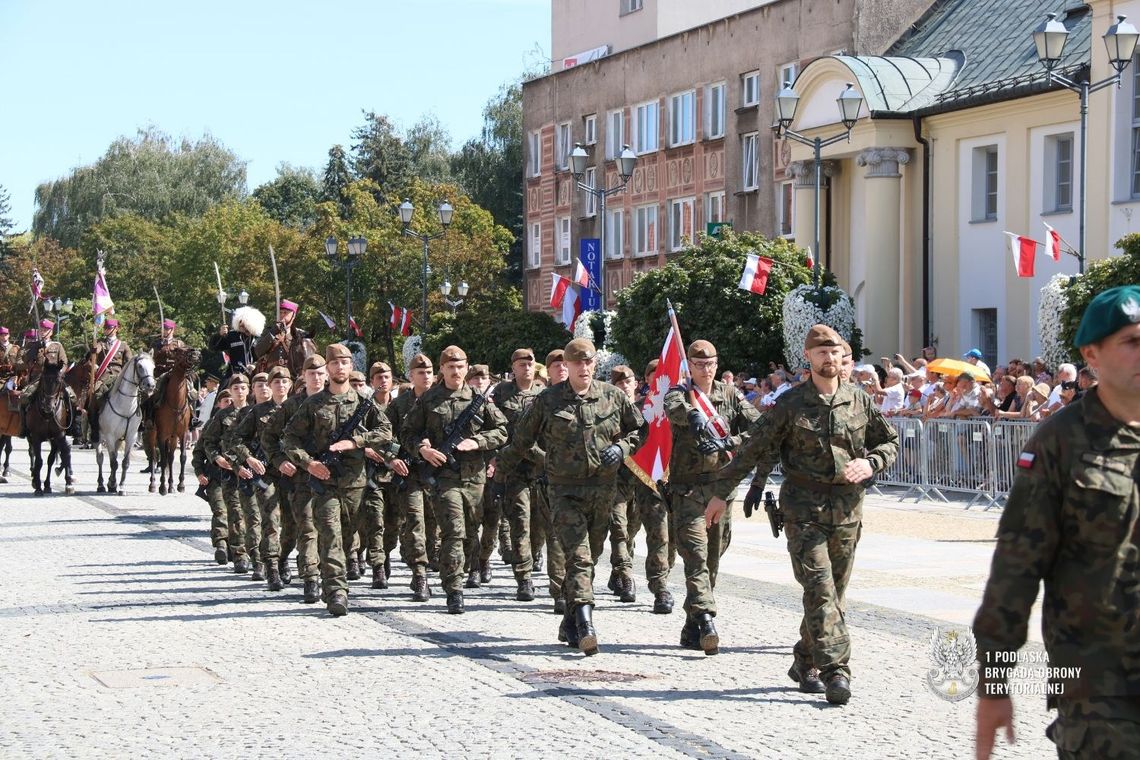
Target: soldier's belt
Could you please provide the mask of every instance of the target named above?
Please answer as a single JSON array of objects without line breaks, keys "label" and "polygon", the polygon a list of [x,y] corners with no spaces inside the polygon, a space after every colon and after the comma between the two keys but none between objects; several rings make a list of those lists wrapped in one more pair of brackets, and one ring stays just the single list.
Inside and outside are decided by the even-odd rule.
[{"label": "soldier's belt", "polygon": [[785,475],[785,481],[805,490],[824,495],[843,495],[861,492],[863,488],[861,484],[837,484],[820,482],[788,471]]}]

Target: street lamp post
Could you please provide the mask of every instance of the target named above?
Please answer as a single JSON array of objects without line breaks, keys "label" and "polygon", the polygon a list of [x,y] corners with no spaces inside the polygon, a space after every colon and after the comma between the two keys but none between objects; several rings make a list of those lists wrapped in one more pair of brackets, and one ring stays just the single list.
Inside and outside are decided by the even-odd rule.
[{"label": "street lamp post", "polygon": [[59,335],[62,331],[63,322],[70,318],[74,309],[73,301],[69,298],[64,301],[57,297],[54,300],[50,297],[44,299],[42,305],[47,315],[56,315],[56,334]]},{"label": "street lamp post", "polygon": [[577,143],[570,155],[571,168],[578,189],[589,194],[597,200],[598,214],[601,221],[599,239],[599,281],[597,285],[600,292],[602,310],[606,308],[606,298],[604,269],[606,256],[605,247],[606,213],[606,201],[607,197],[624,191],[635,169],[637,157],[628,145],[624,145],[617,161],[620,183],[610,188],[600,187],[595,187],[585,182],[584,177],[588,155],[581,143]]},{"label": "street lamp post", "polygon": [[773,127],[776,138],[790,139],[814,148],[814,246],[812,250],[813,262],[813,285],[818,289],[820,285],[819,251],[820,247],[820,218],[822,149],[843,140],[849,140],[851,131],[858,118],[863,99],[852,83],[847,83],[846,87],[837,100],[842,122],[845,128],[843,132],[827,138],[818,137],[810,138],[790,129],[800,97],[792,88],[792,84],[789,80],[776,97],[777,123]]},{"label": "street lamp post", "polygon": [[452,290],[452,285],[449,279],[445,276],[444,282],[441,284],[440,289],[446,303],[452,308],[453,312],[463,303],[465,297],[469,291],[469,287],[467,281],[460,281],[457,287],[457,293],[459,297],[456,301],[449,298]]},{"label": "street lamp post", "polygon": [[1078,83],[1054,71],[1060,61],[1069,32],[1061,21],[1056,20],[1057,13],[1049,13],[1046,20],[1034,30],[1033,37],[1039,61],[1048,72],[1048,81],[1058,83],[1070,90],[1078,93],[1080,100],[1080,137],[1079,218],[1078,249],[1076,253],[1080,274],[1084,274],[1085,258],[1087,209],[1086,200],[1087,165],[1087,120],[1089,95],[1111,85],[1120,85],[1123,71],[1130,63],[1135,52],[1140,34],[1134,26],[1127,22],[1124,15],[1117,16],[1117,23],[1109,27],[1103,37],[1108,53],[1109,63],[1115,71],[1114,75],[1095,83],[1091,83],[1088,76]]},{"label": "street lamp post", "polygon": [[451,223],[454,212],[453,206],[445,199],[439,206],[438,212],[443,231],[435,234],[419,233],[411,229],[410,225],[414,211],[414,206],[408,198],[398,207],[403,228],[403,234],[421,241],[423,254],[422,275],[422,333],[426,336],[428,328],[428,279],[430,272],[428,256],[430,241],[444,237]]},{"label": "street lamp post", "polygon": [[353,338],[351,294],[353,271],[360,263],[367,249],[367,240],[362,236],[354,236],[349,238],[346,243],[346,256],[342,260],[338,255],[338,240],[330,235],[325,242],[326,254],[331,264],[346,270],[345,291],[346,313],[346,339]]}]

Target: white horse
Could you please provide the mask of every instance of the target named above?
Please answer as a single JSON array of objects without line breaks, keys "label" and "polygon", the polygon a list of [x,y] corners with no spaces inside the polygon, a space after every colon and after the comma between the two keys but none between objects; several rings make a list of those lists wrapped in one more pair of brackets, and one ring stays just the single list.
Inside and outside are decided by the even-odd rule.
[{"label": "white horse", "polygon": [[[97,493],[114,492],[124,495],[123,485],[142,417],[142,409],[139,396],[140,389],[147,397],[154,391],[156,384],[153,359],[149,353],[141,352],[130,360],[112,385],[99,415],[99,440],[96,454],[98,465],[98,478]],[[109,481],[104,489],[103,463],[105,451],[110,453],[111,460]],[[123,446],[122,469],[117,478],[119,445]]]}]

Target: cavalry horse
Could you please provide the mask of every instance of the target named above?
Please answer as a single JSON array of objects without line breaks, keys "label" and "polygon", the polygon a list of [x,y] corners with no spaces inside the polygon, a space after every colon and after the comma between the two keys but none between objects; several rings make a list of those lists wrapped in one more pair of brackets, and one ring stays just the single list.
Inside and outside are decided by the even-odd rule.
[{"label": "cavalry horse", "polygon": [[[149,396],[155,388],[154,365],[152,357],[147,352],[140,352],[129,361],[113,383],[99,411],[98,419],[99,431],[96,455],[98,466],[97,492],[124,494],[123,484],[137,436],[142,414],[139,396],[140,391]],[[104,488],[103,464],[105,451],[110,454],[110,476]],[[119,446],[123,447],[122,471],[118,472]]]},{"label": "cavalry horse", "polygon": [[12,437],[19,437],[21,430],[20,414],[18,405],[19,401],[19,393],[0,387],[0,457],[2,457],[2,470],[0,470],[0,483],[6,483],[9,472],[9,462],[12,450]]},{"label": "cavalry horse", "polygon": [[[74,482],[71,464],[71,450],[66,434],[76,413],[69,402],[61,372],[62,366],[55,364],[45,364],[39,382],[34,401],[26,409],[29,448],[31,463],[33,489],[36,495],[51,493],[51,471],[57,456],[60,460],[65,474],[66,494],[74,493]],[[50,445],[46,476],[41,484],[41,470],[44,465],[41,446],[46,440]]]},{"label": "cavalry horse", "polygon": [[155,492],[155,473],[159,475],[158,491],[162,496],[173,492],[173,469],[175,448],[179,451],[180,469],[177,490],[184,493],[187,435],[191,423],[193,401],[188,393],[187,376],[198,367],[201,356],[200,350],[191,348],[178,351],[174,366],[167,375],[161,397],[154,399],[154,416],[152,429],[154,457],[155,461],[150,476],[149,492]]},{"label": "cavalry horse", "polygon": [[[77,412],[84,416],[90,411],[93,400],[92,396],[95,385],[95,376],[98,364],[96,351],[84,348],[82,352],[86,354],[85,360],[74,364],[64,373],[64,380],[74,393],[76,398]],[[73,437],[73,445],[79,445],[84,436],[80,427],[80,432]]]}]

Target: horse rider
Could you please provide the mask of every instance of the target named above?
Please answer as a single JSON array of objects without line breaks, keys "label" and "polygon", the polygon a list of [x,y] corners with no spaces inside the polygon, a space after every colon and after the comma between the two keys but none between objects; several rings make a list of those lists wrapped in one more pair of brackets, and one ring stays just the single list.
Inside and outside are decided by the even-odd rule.
[{"label": "horse rider", "polygon": [[289,369],[292,376],[298,377],[302,374],[306,351],[304,343],[309,337],[308,333],[295,326],[299,305],[292,301],[283,298],[279,304],[278,321],[262,333],[254,345],[253,353],[258,362],[258,371],[267,371],[275,367],[283,366]]},{"label": "horse rider", "polygon": [[[34,399],[42,373],[47,365],[59,366],[61,374],[68,362],[64,346],[53,338],[55,324],[50,319],[41,319],[38,339],[25,342],[24,352],[16,368],[16,372],[26,374],[27,380],[20,397],[21,437],[28,438],[27,420],[27,410]],[[77,399],[71,388],[62,382],[62,376],[60,380],[71,406],[71,415],[74,420]]]},{"label": "horse rider", "polygon": [[89,414],[89,423],[92,443],[98,443],[99,428],[98,421],[101,406],[116,380],[133,357],[133,353],[129,346],[118,337],[119,323],[117,319],[109,317],[104,320],[103,336],[92,349],[96,355],[95,385],[92,394],[92,408]]},{"label": "horse rider", "polygon": [[266,317],[254,307],[243,306],[234,310],[231,319],[231,329],[227,330],[224,324],[219,326],[218,333],[211,338],[209,345],[210,350],[224,352],[228,358],[228,365],[224,374],[223,381],[235,374],[251,374],[254,367],[254,356],[253,347],[256,339],[264,332]]},{"label": "horse rider", "polygon": [[8,378],[14,375],[20,358],[20,348],[16,345],[10,342],[10,330],[6,327],[0,326],[0,382],[6,382]]},{"label": "horse rider", "polygon": [[[155,374],[158,378],[155,391],[144,404],[144,420],[153,419],[153,411],[158,399],[162,398],[168,375],[176,365],[180,354],[191,349],[185,342],[175,336],[177,325],[174,320],[164,319],[162,325],[162,336],[151,343],[150,348],[155,364]],[[191,397],[195,396],[194,372],[187,372],[187,390]]]}]

